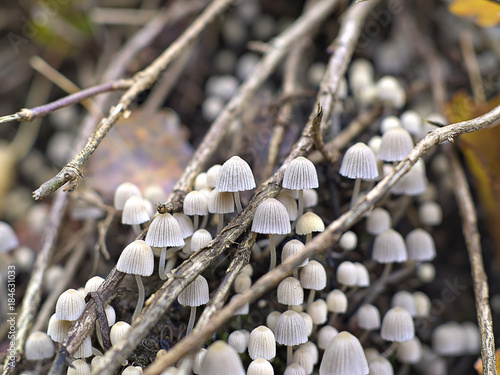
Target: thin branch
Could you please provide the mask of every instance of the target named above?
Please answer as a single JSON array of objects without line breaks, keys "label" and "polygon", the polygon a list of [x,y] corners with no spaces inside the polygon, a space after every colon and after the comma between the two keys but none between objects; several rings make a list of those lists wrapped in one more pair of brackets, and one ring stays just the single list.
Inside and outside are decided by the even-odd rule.
[{"label": "thin branch", "polygon": [[65,190],[73,190],[77,186],[79,178],[83,178],[83,168],[89,157],[90,157],[113,126],[124,114],[128,112],[129,105],[134,101],[139,94],[153,85],[157,80],[164,69],[191,44],[195,41],[208,24],[230,4],[232,0],[214,0],[204,11],[178,39],[174,42],[152,63],[144,70],[135,74],[133,79],[134,83],[124,94],[116,105],[111,108],[108,117],[102,120],[97,129],[87,143],[83,150],[76,156],[54,177],[50,180],[42,184],[33,194],[34,199],[38,200],[52,193],[57,190],[65,184],[69,183]]},{"label": "thin branch", "polygon": [[472,279],[474,287],[475,300],[479,326],[479,330],[481,337],[481,356],[484,374],[497,374],[496,366],[495,343],[492,318],[489,302],[489,292],[488,281],[484,266],[480,241],[480,236],[477,225],[477,215],[466,177],[456,154],[452,149],[449,149],[448,155],[450,159],[452,177],[454,182],[453,186],[456,198],[458,203],[460,215],[462,220],[462,227],[471,266]]},{"label": "thin branch", "polygon": [[[199,347],[231,317],[240,308],[247,303],[251,303],[275,286],[285,277],[302,263],[304,259],[325,251],[338,242],[342,234],[363,217],[363,215],[371,209],[375,203],[389,191],[403,175],[407,173],[423,154],[440,143],[452,139],[458,135],[472,132],[486,128],[500,119],[500,105],[491,111],[475,119],[450,125],[433,131],[421,140],[398,166],[359,201],[357,205],[334,221],[323,232],[318,235],[301,250],[274,269],[263,276],[246,292],[235,297],[221,310],[215,314],[205,327],[187,336],[175,345],[162,359],[162,366],[173,365],[179,359],[194,349]],[[145,370],[144,375],[154,375],[160,373],[158,368],[152,365]],[[367,2],[362,4],[372,4]]]}]

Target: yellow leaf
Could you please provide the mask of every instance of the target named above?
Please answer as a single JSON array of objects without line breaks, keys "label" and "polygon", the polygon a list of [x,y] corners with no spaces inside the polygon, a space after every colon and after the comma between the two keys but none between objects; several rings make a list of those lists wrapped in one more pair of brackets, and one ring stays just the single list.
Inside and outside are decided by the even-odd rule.
[{"label": "yellow leaf", "polygon": [[460,16],[473,17],[476,24],[483,27],[493,27],[500,23],[500,4],[487,0],[454,0],[448,7],[449,11],[456,15]]},{"label": "yellow leaf", "polygon": [[[479,375],[483,375],[483,369],[482,362],[481,358],[477,358],[479,359],[475,362],[474,367],[478,374]],[[497,373],[500,373],[500,349],[497,349],[496,352],[496,367]]]}]

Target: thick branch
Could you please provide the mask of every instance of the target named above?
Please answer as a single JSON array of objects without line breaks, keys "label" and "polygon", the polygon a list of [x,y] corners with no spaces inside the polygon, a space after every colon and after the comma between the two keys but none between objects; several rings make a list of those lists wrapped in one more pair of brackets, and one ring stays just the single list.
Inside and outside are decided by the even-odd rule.
[{"label": "thick branch", "polygon": [[485,271],[480,240],[480,236],[477,225],[477,216],[474,203],[469,188],[465,174],[455,152],[450,149],[448,154],[451,162],[451,170],[454,182],[453,186],[455,194],[457,200],[462,221],[462,226],[471,267],[476,307],[481,338],[481,356],[483,368],[483,374],[497,374],[496,367],[495,342],[492,318],[489,302],[489,290],[487,276]]},{"label": "thick branch", "polygon": [[129,106],[141,92],[149,88],[159,77],[162,71],[189,45],[195,41],[207,25],[228,6],[232,0],[214,0],[205,10],[177,40],[173,43],[150,65],[145,69],[134,76],[132,85],[123,95],[116,106],[112,107],[107,118],[103,119],[83,150],[76,156],[52,179],[44,183],[33,194],[34,199],[40,199],[50,194],[58,189],[67,182],[71,182],[71,189],[76,187],[78,179],[83,176],[82,169],[88,159],[96,149],[115,123],[127,112]]},{"label": "thick branch", "polygon": [[[174,365],[178,360],[195,348],[199,347],[231,317],[234,313],[246,303],[252,302],[274,287],[285,277],[302,263],[304,259],[325,251],[338,242],[341,235],[359,220],[372,208],[374,204],[390,190],[403,175],[407,173],[414,164],[430,149],[438,144],[462,134],[473,132],[487,127],[500,119],[500,105],[493,110],[475,119],[454,124],[438,129],[430,133],[419,142],[403,161],[387,176],[381,181],[349,211],[330,224],[325,231],[318,235],[300,251],[263,276],[246,292],[236,297],[221,310],[212,317],[205,327],[187,336],[173,347],[162,359],[162,366]],[[159,374],[156,368],[149,368],[145,371],[145,375]]]}]

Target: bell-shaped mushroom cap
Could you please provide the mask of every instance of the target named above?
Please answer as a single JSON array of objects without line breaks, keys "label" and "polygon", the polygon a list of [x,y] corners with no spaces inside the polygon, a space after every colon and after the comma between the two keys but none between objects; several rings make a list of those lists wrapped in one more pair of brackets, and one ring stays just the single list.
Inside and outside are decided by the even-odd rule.
[{"label": "bell-shaped mushroom cap", "polygon": [[56,314],[53,314],[49,320],[47,331],[48,335],[53,341],[61,343],[63,342],[67,334],[73,323],[74,322],[63,320],[57,319]]},{"label": "bell-shaped mushroom cap", "polygon": [[357,322],[359,327],[365,330],[371,331],[380,328],[381,322],[380,312],[376,306],[369,304],[363,304],[358,310],[356,314]]},{"label": "bell-shaped mushroom cap", "polygon": [[274,198],[266,198],[257,208],[254,217],[251,230],[256,233],[269,234],[286,234],[290,233],[291,229],[288,212],[283,204]]},{"label": "bell-shaped mushroom cap", "polygon": [[133,196],[142,197],[140,190],[136,185],[130,182],[124,182],[117,187],[114,194],[114,205],[115,209],[119,210],[123,210],[125,204],[127,200]]},{"label": "bell-shaped mushroom cap", "polygon": [[118,321],[111,327],[110,334],[110,340],[112,345],[114,345],[122,338],[127,334],[131,327],[130,324],[127,323],[123,321]]},{"label": "bell-shaped mushroom cap", "polygon": [[279,303],[291,306],[302,305],[304,297],[303,289],[299,281],[293,277],[288,277],[283,280],[279,283],[277,290],[277,299]]},{"label": "bell-shaped mushroom cap", "polygon": [[416,111],[412,110],[408,110],[403,112],[400,117],[402,125],[408,132],[415,136],[419,136],[422,132],[422,119],[420,115]]},{"label": "bell-shaped mushroom cap", "polygon": [[308,264],[302,268],[300,275],[300,280],[301,284],[304,289],[310,289],[321,290],[326,287],[327,278],[325,269],[322,264],[314,260],[307,263]]},{"label": "bell-shaped mushroom cap", "polygon": [[383,208],[377,207],[379,208],[375,208],[368,214],[366,222],[366,229],[368,233],[373,235],[377,235],[390,228],[391,224],[391,217],[388,211]]},{"label": "bell-shaped mushroom cap", "polygon": [[185,244],[179,222],[169,213],[158,214],[152,221],[145,238],[145,242],[150,246],[161,248],[166,247],[175,247],[182,246]]},{"label": "bell-shaped mushroom cap", "polygon": [[338,330],[332,326],[328,325],[326,325],[320,329],[318,333],[317,343],[319,348],[325,350],[332,339],[338,334]]},{"label": "bell-shaped mushroom cap", "polygon": [[149,276],[153,273],[154,267],[154,255],[150,246],[144,240],[136,240],[125,247],[118,260],[116,267],[117,270],[124,273],[143,276]]},{"label": "bell-shaped mushroom cap", "polygon": [[325,228],[323,221],[318,215],[312,212],[306,212],[298,219],[296,227],[296,233],[299,235],[305,235],[314,232],[323,232]]},{"label": "bell-shaped mushroom cap", "polygon": [[194,232],[191,238],[191,243],[190,248],[192,252],[195,252],[207,246],[212,240],[212,235],[207,230],[203,229],[199,229],[195,232]]},{"label": "bell-shaped mushroom cap", "polygon": [[461,323],[462,328],[462,332],[465,337],[465,354],[471,354],[476,355],[480,352],[481,346],[480,340],[481,340],[480,334],[478,326],[475,323],[468,321]]},{"label": "bell-shaped mushroom cap", "polygon": [[432,201],[428,201],[423,203],[418,210],[418,215],[421,221],[424,225],[435,226],[440,225],[442,221],[442,211],[441,206],[437,203]]},{"label": "bell-shaped mushroom cap", "polygon": [[407,341],[413,338],[415,330],[414,327],[414,323],[410,313],[403,308],[399,307],[392,307],[385,315],[382,322],[381,331],[381,336],[384,340],[400,342]]},{"label": "bell-shaped mushroom cap", "polygon": [[85,285],[85,295],[87,295],[89,293],[97,291],[100,286],[104,281],[104,280],[102,277],[98,276],[94,276],[87,281]]},{"label": "bell-shaped mushroom cap", "polygon": [[56,318],[60,320],[75,321],[78,319],[83,312],[86,304],[84,299],[83,294],[74,289],[68,289],[60,295],[57,301],[56,306]]},{"label": "bell-shaped mushroom cap", "polygon": [[404,159],[413,148],[413,140],[408,132],[404,128],[400,127],[396,127],[388,130],[383,134],[382,139],[381,146],[379,151],[377,157],[381,160],[389,162],[400,161]]},{"label": "bell-shaped mushroom cap", "polygon": [[87,335],[82,342],[73,355],[76,358],[87,358],[93,355],[92,346],[92,341],[90,335]]},{"label": "bell-shaped mushroom cap", "polygon": [[205,355],[201,365],[200,375],[219,375],[223,374],[240,375],[245,375],[245,371],[238,353],[230,346],[223,341],[219,340],[210,345]]},{"label": "bell-shaped mushroom cap", "polygon": [[401,95],[405,96],[404,91],[397,79],[393,76],[389,75],[385,75],[379,79],[376,83],[376,90],[377,96],[380,101],[385,104],[391,105],[397,108],[401,105]]},{"label": "bell-shaped mushroom cap", "polygon": [[193,234],[194,230],[193,224],[191,220],[188,216],[183,213],[179,212],[177,212],[172,215],[177,221],[180,227],[181,231],[181,235],[183,239],[185,239],[189,237]]},{"label": "bell-shaped mushroom cap", "polygon": [[376,157],[373,151],[365,144],[360,141],[349,148],[344,155],[339,172],[341,175],[351,179],[374,179],[379,176]]},{"label": "bell-shaped mushroom cap", "polygon": [[334,337],[326,349],[322,359],[319,371],[319,375],[328,375],[332,374],[337,375],[365,375],[369,373],[368,364],[363,349],[358,339],[348,332],[344,331]]},{"label": "bell-shaped mushroom cap", "polygon": [[152,184],[154,185],[149,185],[145,190],[144,194],[144,198],[151,202],[153,204],[157,204],[157,203],[166,201],[167,197],[167,195],[164,190],[160,185]]},{"label": "bell-shaped mushroom cap", "polygon": [[207,179],[206,181],[207,187],[212,188],[212,189],[216,187],[216,183],[219,172],[222,166],[219,164],[215,164],[207,170]]},{"label": "bell-shaped mushroom cap", "polygon": [[318,299],[313,302],[307,306],[307,313],[310,315],[312,320],[315,325],[321,325],[325,323],[326,323],[327,319],[328,311],[326,302],[322,299]]},{"label": "bell-shaped mushroom cap", "polygon": [[372,258],[379,263],[403,262],[407,260],[407,254],[406,245],[402,235],[393,229],[389,228],[380,234],[376,236],[373,247]]},{"label": "bell-shaped mushroom cap", "polygon": [[208,199],[204,194],[199,191],[194,190],[186,194],[183,205],[183,213],[190,216],[195,215],[199,215],[204,216],[208,214]]},{"label": "bell-shaped mushroom cap", "polygon": [[357,282],[357,286],[360,287],[368,287],[370,284],[370,277],[367,269],[362,263],[356,262],[354,264],[355,268],[356,266]]},{"label": "bell-shaped mushroom cap", "polygon": [[27,360],[34,361],[42,360],[47,358],[51,358],[54,354],[54,345],[50,337],[46,333],[39,331],[35,331],[30,334],[27,339],[25,345],[25,355]]},{"label": "bell-shaped mushroom cap", "polygon": [[300,156],[292,160],[286,170],[285,169],[282,185],[285,188],[294,190],[298,190],[313,189],[319,187],[317,172],[315,167],[313,163],[308,159],[304,157]]},{"label": "bell-shaped mushroom cap", "polygon": [[328,309],[330,312],[339,313],[346,313],[348,305],[348,301],[347,297],[343,291],[339,289],[335,289],[329,293],[326,300]]},{"label": "bell-shaped mushroom cap", "polygon": [[356,266],[352,262],[348,261],[344,261],[338,266],[336,274],[337,282],[346,286],[352,287],[357,285],[357,277]]},{"label": "bell-shaped mushroom cap", "polygon": [[464,334],[462,326],[455,322],[448,322],[435,328],[432,334],[432,348],[437,354],[447,356],[458,356],[464,354],[466,350],[466,342],[467,338]]},{"label": "bell-shaped mushroom cap", "polygon": [[239,353],[242,353],[246,351],[248,343],[248,337],[243,332],[239,331],[233,331],[228,337],[228,344]]},{"label": "bell-shaped mushroom cap", "polygon": [[430,315],[431,307],[431,303],[430,299],[425,293],[418,291],[413,293],[413,296],[415,304],[415,308],[416,312],[415,317],[422,317],[424,318],[429,316]]},{"label": "bell-shaped mushroom cap", "polygon": [[194,184],[194,189],[198,191],[207,187],[207,173],[205,172],[201,172],[196,176]]},{"label": "bell-shaped mushroom cap", "polygon": [[385,358],[380,355],[377,355],[377,356],[373,358],[368,361],[369,372],[370,374],[383,375],[393,375],[394,371],[391,362]]},{"label": "bell-shaped mushroom cap", "polygon": [[408,253],[408,257],[410,260],[425,261],[429,261],[435,258],[436,254],[435,246],[434,241],[431,235],[426,231],[422,229],[418,228],[411,231],[406,237],[406,242]]},{"label": "bell-shaped mushroom cap", "polygon": [[298,364],[297,363],[293,363],[285,369],[284,375],[306,375],[306,372],[304,368]]},{"label": "bell-shaped mushroom cap", "polygon": [[425,193],[427,188],[428,182],[425,172],[425,164],[421,158],[420,158],[408,172],[404,175],[401,178],[393,187],[390,191],[394,194],[404,194],[410,196],[416,196]]},{"label": "bell-shaped mushroom cap", "polygon": [[244,273],[240,272],[240,273],[235,279],[233,284],[233,288],[236,294],[241,294],[245,292],[249,289],[251,288],[252,282],[251,277]]},{"label": "bell-shaped mushroom cap", "polygon": [[319,353],[318,348],[315,343],[311,341],[307,341],[306,343],[300,345],[301,350],[302,349],[305,349],[311,354],[313,361],[314,364],[317,364],[319,360]]},{"label": "bell-shaped mushroom cap", "polygon": [[420,341],[416,336],[412,339],[404,342],[402,342],[398,345],[397,352],[397,359],[402,363],[412,364],[417,363],[422,359],[422,345]]},{"label": "bell-shaped mushroom cap", "polygon": [[289,194],[286,192],[282,192],[275,198],[279,201],[284,205],[288,213],[290,221],[295,221],[297,218],[298,213],[297,204],[296,200]]},{"label": "bell-shaped mushroom cap", "polygon": [[263,358],[267,360],[272,360],[276,355],[276,342],[274,334],[272,330],[265,326],[260,326],[251,331],[248,346],[248,351],[250,358],[255,359],[259,358]]},{"label": "bell-shaped mushroom cap", "polygon": [[79,359],[73,361],[70,366],[69,366],[67,371],[67,375],[89,375],[91,374],[91,370],[89,365],[83,360]]},{"label": "bell-shaped mushroom cap", "polygon": [[374,68],[371,62],[362,58],[358,58],[353,60],[349,68],[348,75],[349,80],[349,84],[352,89],[352,91],[356,92],[370,86],[374,83]]},{"label": "bell-shaped mushroom cap", "polygon": [[207,350],[208,349],[202,348],[196,353],[193,364],[193,373],[195,374],[199,374],[201,371],[201,365],[206,354]]},{"label": "bell-shaped mushroom cap", "polygon": [[128,366],[122,371],[121,375],[142,375],[143,372],[142,367],[134,366]]},{"label": "bell-shaped mushroom cap", "polygon": [[293,346],[304,343],[308,340],[307,329],[304,319],[300,314],[292,310],[288,310],[281,314],[276,323],[274,329],[276,340],[280,345]]},{"label": "bell-shaped mushroom cap", "polygon": [[274,375],[274,370],[272,365],[266,360],[262,358],[258,358],[254,360],[253,360],[248,367],[247,371],[247,375]]},{"label": "bell-shaped mushroom cap", "polygon": [[[241,315],[247,315],[249,312],[249,303],[247,302],[243,304],[239,309],[235,310],[234,315],[234,316]],[[232,296],[230,300],[231,301],[241,295],[242,294],[236,294]]]},{"label": "bell-shaped mushroom cap", "polygon": [[251,169],[247,162],[238,156],[233,156],[223,164],[218,173],[215,187],[217,191],[224,192],[233,192],[250,190],[256,187],[255,180]]},{"label": "bell-shaped mushroom cap", "polygon": [[[282,256],[282,262],[284,262],[287,258],[292,256],[296,253],[304,248],[306,246],[300,241],[295,239],[289,241],[285,244],[283,248],[281,258]],[[297,267],[303,267],[309,262],[308,258],[307,258]]]},{"label": "bell-shaped mushroom cap", "polygon": [[191,284],[187,285],[185,289],[180,293],[178,297],[178,301],[181,305],[194,307],[206,304],[209,300],[209,288],[207,280],[203,276],[199,275]]},{"label": "bell-shaped mushroom cap", "polygon": [[410,313],[411,317],[416,315],[416,311],[415,300],[413,296],[410,292],[403,290],[399,291],[394,294],[391,300],[391,307],[401,307],[403,308]]},{"label": "bell-shaped mushroom cap", "polygon": [[234,204],[233,195],[229,192],[220,192],[214,189],[210,193],[208,201],[208,211],[211,213],[223,214],[230,213],[234,212]]},{"label": "bell-shaped mushroom cap", "polygon": [[302,366],[305,370],[306,374],[311,374],[313,370],[314,366],[313,360],[310,353],[305,349],[304,348],[300,348],[294,352],[293,355],[293,362],[298,364]]},{"label": "bell-shaped mushroom cap", "polygon": [[273,331],[274,333],[274,329],[277,321],[281,314],[279,311],[273,311],[267,315],[266,319],[266,323],[267,327]]},{"label": "bell-shaped mushroom cap", "polygon": [[5,253],[19,246],[19,242],[16,234],[12,227],[6,222],[0,221],[0,253]]},{"label": "bell-shaped mushroom cap", "polygon": [[308,208],[315,207],[318,203],[318,194],[316,190],[312,189],[306,189],[303,194],[304,202],[304,208]]},{"label": "bell-shaped mushroom cap", "polygon": [[388,116],[384,118],[383,118],[380,124],[380,131],[383,135],[387,130],[397,127],[401,127],[403,125],[402,124],[399,118],[395,116]]},{"label": "bell-shaped mushroom cap", "polygon": [[357,245],[358,241],[358,238],[356,234],[352,231],[347,231],[340,237],[338,245],[339,243],[340,248],[344,250],[345,251],[351,251],[355,249]]},{"label": "bell-shaped mushroom cap", "polygon": [[121,219],[122,224],[132,225],[144,223],[150,219],[147,207],[143,198],[138,196],[131,196],[125,203],[122,214]]},{"label": "bell-shaped mushroom cap", "polygon": [[307,333],[308,338],[311,334],[314,327],[314,323],[311,316],[307,313],[305,312],[301,312],[298,314],[300,314],[304,321],[306,326],[307,332]]}]

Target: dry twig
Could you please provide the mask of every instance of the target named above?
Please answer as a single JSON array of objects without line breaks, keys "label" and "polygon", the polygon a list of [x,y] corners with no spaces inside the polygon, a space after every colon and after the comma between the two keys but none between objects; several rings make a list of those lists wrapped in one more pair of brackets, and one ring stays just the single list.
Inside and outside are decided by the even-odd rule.
[{"label": "dry twig", "polygon": [[477,216],[473,199],[470,192],[466,177],[455,152],[450,148],[448,154],[451,164],[451,172],[454,182],[453,187],[458,204],[462,223],[463,232],[471,266],[472,279],[473,283],[479,327],[481,338],[481,356],[484,374],[492,375],[497,374],[496,367],[495,342],[492,318],[489,302],[489,292],[488,281],[484,266],[480,241],[480,236],[477,225]]}]

